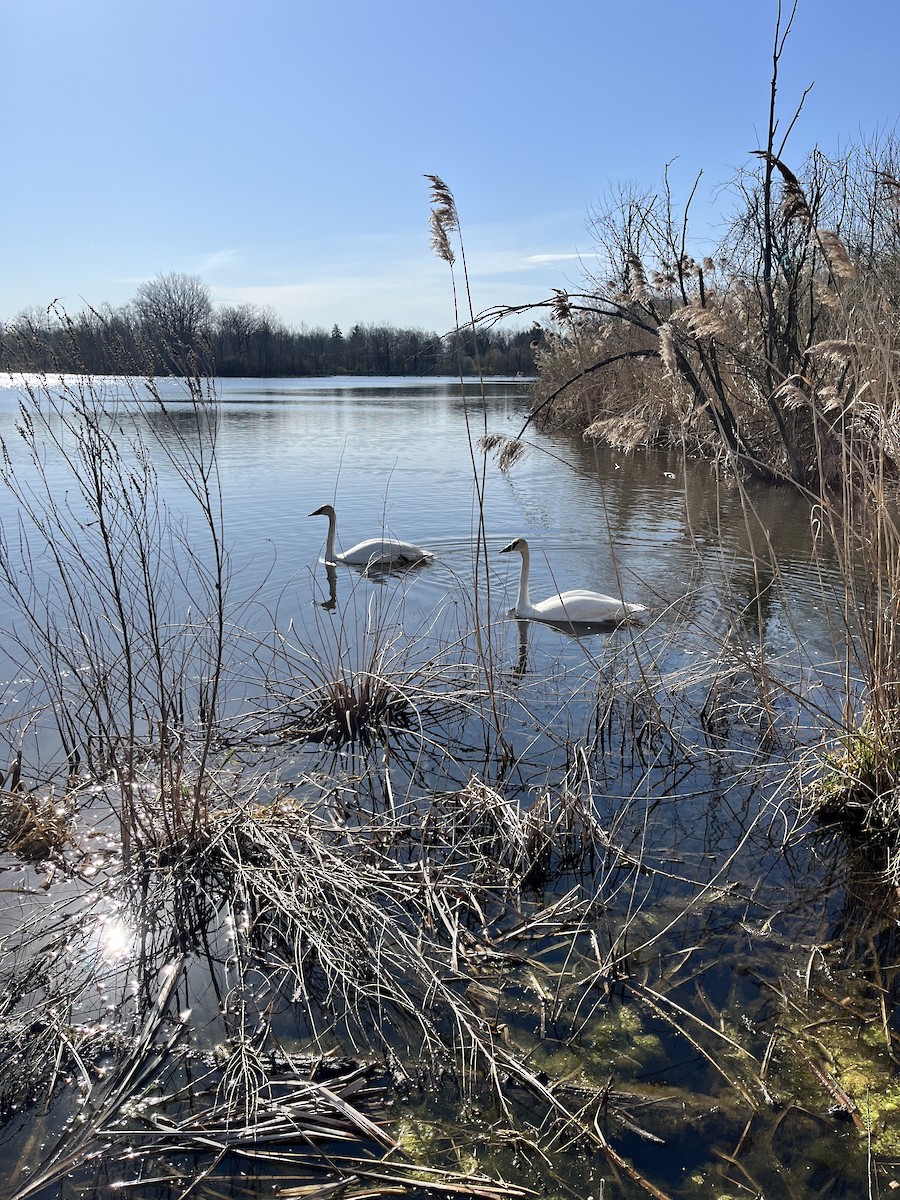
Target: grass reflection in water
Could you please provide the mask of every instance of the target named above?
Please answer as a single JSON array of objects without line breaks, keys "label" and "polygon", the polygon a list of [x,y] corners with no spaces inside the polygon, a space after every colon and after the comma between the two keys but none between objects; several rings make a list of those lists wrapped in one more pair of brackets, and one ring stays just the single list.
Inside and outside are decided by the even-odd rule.
[{"label": "grass reflection in water", "polygon": [[[774,1192],[788,1179],[792,1196],[858,1194],[870,1170],[893,1171],[896,921],[850,855],[811,837],[793,802],[805,715],[796,692],[736,644],[734,627],[718,637],[672,615],[574,640],[507,620],[482,602],[476,623],[468,580],[441,610],[413,623],[404,606],[407,576],[312,610],[313,638],[299,624],[263,637],[243,631],[224,600],[228,571],[215,520],[209,522],[214,550],[204,559],[147,516],[151,460],[133,447],[135,461],[115,467],[118,482],[149,478],[117,494],[114,521],[58,511],[52,532],[72,553],[56,560],[69,589],[19,590],[35,618],[29,717],[60,745],[55,769],[31,774],[21,759],[0,796],[6,887],[0,951],[4,1193],[11,1198],[122,1192],[153,1196],[607,1195],[704,1197]],[[184,615],[175,593],[150,587],[174,548],[180,583],[193,582],[207,606]],[[192,447],[184,470],[206,472],[197,503],[214,515],[208,460]],[[108,461],[123,449],[102,437],[106,418],[77,397]],[[196,395],[198,436],[212,436],[202,388]],[[60,602],[73,603],[76,620],[60,620]],[[84,548],[99,533],[106,559]],[[109,618],[110,594],[127,620]]]},{"label": "grass reflection in water", "polygon": [[[533,692],[513,675],[518,691],[505,696],[510,745],[529,744],[533,756],[439,792],[432,734],[403,728],[311,763],[322,750],[274,739],[275,749],[298,757],[278,786],[272,747],[250,794],[229,753],[203,835],[123,867],[85,850],[91,840],[76,831],[57,855],[53,882],[36,869],[20,927],[3,937],[6,1160],[17,1165],[11,1196],[48,1195],[74,1170],[86,1188],[151,1178],[155,1195],[178,1195],[192,1178],[242,1196],[344,1181],[349,1195],[406,1194],[597,1194],[603,1180],[627,1194],[702,1195],[736,1175],[764,1189],[785,1170],[805,1187],[844,1186],[865,1175],[866,1124],[876,1139],[889,1137],[888,1037],[864,980],[844,971],[841,946],[810,942],[806,903],[823,881],[788,874],[809,868],[771,833],[784,814],[773,797],[746,783],[746,744],[729,767],[720,747],[711,760],[687,729],[662,724],[647,695],[604,687],[604,708],[575,699],[586,735],[576,743],[549,724],[539,746],[535,725],[561,709],[545,678]],[[139,932],[132,958],[110,954],[93,912],[111,899],[122,908],[103,929]],[[383,751],[403,739],[425,742],[432,786],[424,792],[404,767],[422,760]],[[868,1114],[840,1080],[867,1076]],[[546,780],[540,790],[520,783],[540,770]],[[457,732],[477,720],[470,703]],[[95,946],[89,967],[77,947]]]}]

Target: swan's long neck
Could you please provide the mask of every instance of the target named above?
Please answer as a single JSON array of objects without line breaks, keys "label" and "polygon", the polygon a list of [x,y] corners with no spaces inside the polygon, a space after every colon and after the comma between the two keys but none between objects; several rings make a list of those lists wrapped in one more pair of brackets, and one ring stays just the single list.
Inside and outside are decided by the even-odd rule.
[{"label": "swan's long neck", "polygon": [[529,551],[527,545],[519,550],[522,560],[518,594],[515,609],[517,616],[527,616],[532,610],[529,595]]},{"label": "swan's long neck", "polygon": [[336,529],[336,516],[333,511],[328,513],[328,530],[326,542],[325,563],[332,563],[336,562],[335,553]]}]

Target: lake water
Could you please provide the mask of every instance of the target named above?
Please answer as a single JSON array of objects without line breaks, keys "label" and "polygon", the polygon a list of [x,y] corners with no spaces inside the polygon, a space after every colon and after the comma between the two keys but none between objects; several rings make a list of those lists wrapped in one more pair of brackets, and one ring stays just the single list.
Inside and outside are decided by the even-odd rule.
[{"label": "lake water", "polygon": [[[839,922],[840,893],[820,904],[828,863],[807,840],[791,794],[779,795],[797,747],[821,735],[787,685],[768,704],[760,700],[762,666],[782,683],[812,685],[821,709],[835,709],[837,578],[812,536],[809,508],[788,489],[744,492],[700,462],[657,451],[624,455],[528,426],[526,455],[505,473],[476,447],[481,434],[519,435],[530,403],[525,380],[339,379],[217,381],[214,420],[232,626],[233,721],[246,733],[245,706],[270,717],[306,672],[366,663],[361,646],[377,626],[388,667],[442,682],[442,708],[407,755],[396,737],[389,752],[370,755],[298,742],[265,763],[289,795],[366,796],[354,828],[403,814],[375,844],[378,855],[414,828],[423,796],[445,797],[485,780],[491,821],[506,796],[518,810],[537,810],[559,788],[586,794],[612,848],[570,952],[587,979],[581,1000],[549,1002],[533,972],[561,972],[566,958],[551,943],[519,990],[503,1025],[517,1046],[535,1034],[520,998],[537,991],[556,1023],[528,1060],[549,1078],[570,1078],[580,1065],[569,1049],[577,1040],[593,1063],[592,1087],[611,1077],[644,1090],[667,1086],[666,1151],[650,1153],[633,1121],[617,1131],[623,1151],[666,1189],[700,1198],[714,1162],[744,1155],[753,1179],[769,1179],[800,1157],[807,1126],[785,1119],[790,1149],[780,1158],[739,1135],[748,1115],[716,1094],[733,1080],[712,1026],[746,1040],[757,1060],[769,1064],[770,994],[741,964],[770,980],[797,975],[796,944],[820,944]],[[204,528],[173,466],[191,435],[192,410],[179,383],[160,384],[167,416],[142,411],[113,380],[105,385],[111,431],[123,439],[144,428],[164,501],[187,534],[174,560],[209,562]],[[638,626],[573,632],[512,620],[520,559],[498,551],[522,535],[532,548],[532,599],[579,585],[624,596],[650,610]],[[326,502],[335,505],[342,547],[385,532],[431,549],[435,561],[409,571],[377,575],[322,564],[327,522],[307,515]],[[22,457],[18,381],[0,382],[0,431],[12,469],[25,483],[47,482],[54,504],[83,514],[75,481],[49,453],[38,472]],[[222,981],[234,961],[219,929],[213,971],[197,956],[185,977],[185,1006],[195,1009],[200,1047],[223,1034]],[[8,761],[27,734],[20,717],[41,695],[20,654],[6,646],[4,713]],[[29,904],[44,904],[39,878],[6,855],[7,895],[22,894],[0,918],[7,956]],[[824,1153],[792,1176],[798,1197],[839,1179],[837,1196],[856,1166],[826,1165]],[[18,552],[19,502],[0,488],[0,518],[10,559]],[[292,1020],[306,1039],[311,1030],[269,983],[279,1038]],[[0,597],[0,613],[21,649],[29,635],[9,598]],[[171,589],[173,612],[195,600],[188,566]],[[621,941],[622,990],[596,966]],[[479,486],[482,490],[489,585],[478,557]],[[666,1018],[689,1007],[695,1021],[684,1041]],[[497,898],[499,927],[519,921],[506,895]],[[690,1094],[711,1121],[704,1137],[688,1109]],[[640,683],[612,709],[613,682]],[[782,1123],[752,1107],[772,1140]],[[453,897],[452,921],[479,920]],[[495,672],[494,709],[485,700],[484,673]],[[475,587],[484,642],[473,636]],[[565,875],[547,886],[563,904]],[[826,1090],[812,1105],[825,1114],[832,1098]],[[479,737],[504,724],[502,740]],[[630,1182],[614,1195],[640,1195]],[[250,761],[235,734],[236,758]]]},{"label": "lake water", "polygon": [[[424,613],[471,584],[477,518],[473,473],[484,473],[484,520],[499,612],[514,602],[519,559],[493,556],[510,539],[524,535],[532,545],[532,598],[579,585],[645,602],[663,623],[669,605],[690,603],[698,620],[714,623],[725,583],[751,615],[773,572],[764,566],[759,580],[759,558],[777,561],[781,584],[766,591],[760,610],[765,632],[776,654],[800,642],[815,653],[830,645],[827,614],[822,611],[819,574],[812,561],[809,510],[790,490],[759,490],[750,497],[759,514],[757,524],[748,521],[734,486],[717,486],[705,464],[658,452],[617,454],[570,437],[550,437],[530,427],[524,437],[533,449],[505,474],[471,446],[483,433],[514,435],[521,431],[529,407],[525,381],[468,382],[462,399],[460,382],[448,379],[340,378],[307,380],[222,380],[217,383],[217,455],[223,495],[225,541],[232,560],[233,599],[254,597],[282,620],[299,617],[328,586],[318,560],[323,553],[326,521],[306,515],[327,501],[337,508],[339,538],[344,547],[384,531],[430,548],[437,557],[432,567],[414,573],[415,605]],[[0,433],[16,465],[18,401],[15,381],[0,384]],[[151,449],[168,503],[188,509],[162,451]],[[338,576],[339,601],[351,588],[384,586],[343,569]],[[176,423],[185,395],[176,382],[161,385]],[[0,521],[9,532],[18,512],[14,499],[0,490]],[[49,483],[71,496],[73,488],[47,459]],[[164,425],[156,428],[157,437],[169,437]]]},{"label": "lake water", "polygon": [[[464,402],[458,380],[345,379],[305,381],[222,381],[218,450],[236,585],[265,582],[259,598],[301,608],[311,600],[310,576],[324,547],[325,520],[305,516],[324,502],[334,503],[344,547],[384,530],[434,550],[435,567],[416,573],[415,594],[422,610],[438,605],[471,577],[477,517],[472,470],[485,471],[485,524],[490,552],[523,535],[532,544],[532,596],[581,585],[647,602],[656,613],[692,594],[699,612],[711,615],[718,602],[704,587],[703,575],[713,575],[717,592],[723,576],[753,604],[756,592],[746,519],[734,489],[713,486],[706,465],[663,454],[614,455],[571,438],[553,438],[527,431],[536,449],[505,475],[478,454],[473,469],[471,441],[483,433],[518,434],[528,410],[527,388],[519,381],[488,382],[483,399],[472,380]],[[753,497],[760,510],[757,553],[770,537],[785,585],[772,596],[766,622],[775,647],[783,648],[779,634],[798,623],[803,639],[819,637],[816,600],[805,606],[818,579],[811,565],[808,509],[790,493],[768,490]],[[491,559],[503,596],[513,603],[518,560]],[[338,580],[342,591],[355,584],[356,577],[345,571]]]},{"label": "lake water", "polygon": [[[527,382],[520,380],[460,381],[451,379],[339,378],[307,380],[219,380],[216,385],[215,446],[222,501],[223,541],[229,557],[229,616],[236,646],[238,629],[263,637],[290,629],[302,643],[319,647],[332,640],[342,620],[359,627],[377,611],[429,654],[428,639],[451,641],[471,630],[476,575],[485,591],[484,563],[476,564],[478,513],[476,479],[482,483],[490,595],[480,595],[478,619],[491,625],[499,669],[551,677],[558,664],[590,670],[617,635],[608,628],[579,640],[550,627],[507,620],[517,592],[520,556],[497,553],[510,540],[524,535],[531,547],[531,599],[576,586],[610,592],[647,605],[660,669],[678,670],[695,653],[714,653],[723,638],[764,647],[770,668],[791,674],[834,658],[833,602],[827,568],[812,553],[809,507],[789,490],[761,489],[742,497],[731,481],[716,481],[706,464],[659,451],[626,455],[527,427],[528,453],[506,473],[477,448],[481,434],[519,435],[529,412]],[[128,389],[105,380],[101,395],[123,438],[143,429],[164,503],[187,527],[187,546],[207,562],[209,536],[172,463],[185,456],[178,439],[195,435],[190,399],[178,381],[161,381],[165,417],[149,407],[139,412]],[[339,542],[344,548],[382,532],[428,547],[436,556],[430,565],[385,578],[342,567],[330,575],[322,563],[327,522],[307,515],[325,502],[337,508]],[[16,380],[0,387],[0,432],[15,473],[28,480],[29,466],[15,427],[19,417]],[[78,480],[48,451],[40,475],[53,503],[78,510]],[[6,489],[0,489],[0,522],[15,558],[19,504]],[[3,672],[0,649],[0,677],[29,676],[20,652]],[[182,605],[204,610],[188,579]],[[6,607],[5,625],[22,630],[13,605]],[[251,667],[236,698],[255,690]],[[679,641],[666,651],[666,637],[677,625]]]}]

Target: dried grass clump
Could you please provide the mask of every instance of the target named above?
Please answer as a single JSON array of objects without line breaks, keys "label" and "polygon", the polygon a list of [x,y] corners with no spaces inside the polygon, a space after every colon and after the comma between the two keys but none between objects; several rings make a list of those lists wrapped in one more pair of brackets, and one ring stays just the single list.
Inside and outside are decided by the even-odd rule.
[{"label": "dried grass clump", "polygon": [[809,792],[809,802],[822,821],[842,827],[855,835],[870,835],[888,851],[889,874],[900,880],[900,737],[886,738],[869,722],[841,739],[841,748],[827,753],[821,763],[821,775]]},{"label": "dried grass clump", "polygon": [[608,418],[600,418],[592,422],[584,432],[584,438],[604,443],[615,449],[628,452],[653,443],[653,429],[649,421],[635,414],[627,416]]},{"label": "dried grass clump", "polygon": [[73,833],[71,821],[63,806],[52,797],[18,789],[13,791],[0,791],[0,847],[27,862],[41,862],[62,851],[71,840]]},{"label": "dried grass clump", "polygon": [[301,714],[295,725],[291,724],[285,732],[315,742],[319,741],[337,747],[349,744],[371,745],[392,733],[408,730],[418,723],[415,709],[409,697],[401,691],[395,682],[382,676],[363,672],[328,681],[305,695],[301,703]]},{"label": "dried grass clump", "polygon": [[462,700],[454,660],[445,660],[438,643],[444,609],[429,613],[417,629],[404,622],[404,592],[386,588],[373,596],[362,585],[352,588],[345,603],[323,618],[318,606],[312,611],[319,628],[313,639],[299,630],[274,638],[270,658],[258,652],[267,694],[266,708],[249,716],[256,735],[280,745],[284,740],[321,743],[335,749],[350,746],[367,749],[386,745],[395,738],[416,739],[415,745],[430,753],[434,730],[457,716]]},{"label": "dried grass clump", "polygon": [[518,437],[496,434],[488,434],[479,439],[478,445],[484,452],[494,454],[497,465],[501,471],[507,471],[525,456],[527,449],[527,444]]}]

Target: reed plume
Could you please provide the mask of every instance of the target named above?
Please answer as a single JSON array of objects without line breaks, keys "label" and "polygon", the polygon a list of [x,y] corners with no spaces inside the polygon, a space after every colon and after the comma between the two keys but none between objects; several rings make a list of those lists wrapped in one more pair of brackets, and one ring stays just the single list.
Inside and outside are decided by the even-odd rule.
[{"label": "reed plume", "polygon": [[755,150],[750,153],[769,161],[780,173],[783,181],[783,188],[781,204],[781,219],[784,226],[796,219],[812,228],[814,224],[812,214],[807,201],[804,189],[795,174],[775,155],[763,150]]},{"label": "reed plume", "polygon": [[856,349],[853,343],[840,339],[827,339],[817,343],[809,348],[808,353],[812,356],[822,359],[840,368],[846,367],[856,357]]},{"label": "reed plume", "polygon": [[447,184],[437,175],[426,174],[424,177],[430,181],[432,210],[429,218],[432,234],[432,247],[438,256],[452,266],[455,262],[455,256],[450,241],[450,232],[459,230],[458,215],[453,195]]},{"label": "reed plume", "polygon": [[900,209],[900,181],[893,175],[883,170],[876,173],[878,180],[888,195],[887,202],[889,206],[894,209]]},{"label": "reed plume", "polygon": [[719,313],[707,306],[700,303],[696,297],[691,303],[680,308],[671,314],[670,321],[678,319],[682,320],[691,332],[697,336],[723,337],[726,331],[725,323]]},{"label": "reed plume", "polygon": [[527,449],[526,445],[520,438],[498,434],[489,434],[479,439],[479,447],[486,452],[494,454],[497,465],[501,471],[506,472],[525,455]]},{"label": "reed plume", "polygon": [[562,289],[553,288],[553,299],[551,303],[551,312],[555,320],[561,324],[567,324],[572,318],[572,310],[570,298],[568,292]]},{"label": "reed plume", "polygon": [[632,299],[641,304],[649,304],[651,298],[649,284],[644,266],[638,255],[632,252],[628,254],[628,265],[629,269],[630,291]]},{"label": "reed plume", "polygon": [[792,410],[804,407],[809,403],[809,398],[798,384],[804,381],[802,376],[793,375],[783,381],[772,394],[772,400],[778,401],[785,410]]},{"label": "reed plume", "polygon": [[832,276],[842,279],[852,279],[856,277],[857,271],[843,243],[835,231],[828,230],[815,230],[815,239],[825,258]]},{"label": "reed plume", "polygon": [[673,378],[677,377],[677,359],[673,326],[669,322],[665,322],[658,328],[659,354],[664,367],[668,374]]}]

